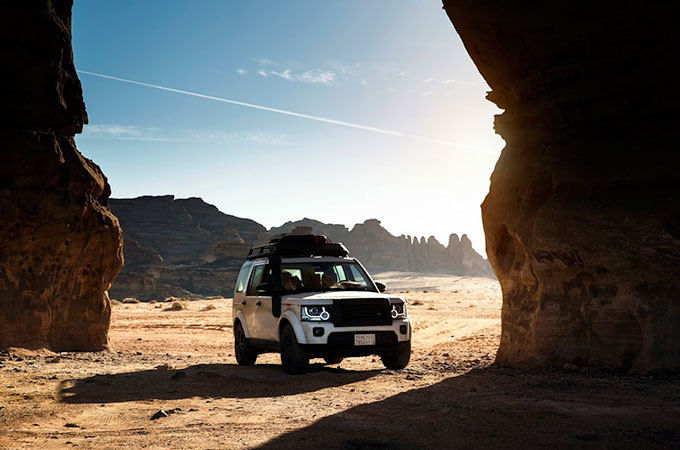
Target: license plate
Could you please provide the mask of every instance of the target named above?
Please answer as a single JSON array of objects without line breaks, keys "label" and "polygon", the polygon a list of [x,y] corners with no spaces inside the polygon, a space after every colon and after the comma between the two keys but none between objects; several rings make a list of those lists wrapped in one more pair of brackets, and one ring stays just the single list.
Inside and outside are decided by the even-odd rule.
[{"label": "license plate", "polygon": [[376,339],[375,334],[355,334],[354,337],[354,345],[356,346],[360,346],[375,345]]}]

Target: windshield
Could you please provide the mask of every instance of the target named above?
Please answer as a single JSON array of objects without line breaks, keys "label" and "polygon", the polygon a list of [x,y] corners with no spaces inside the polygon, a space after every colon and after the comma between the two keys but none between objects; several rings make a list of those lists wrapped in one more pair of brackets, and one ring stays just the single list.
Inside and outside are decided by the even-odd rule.
[{"label": "windshield", "polygon": [[282,289],[284,294],[307,292],[317,292],[343,290],[375,291],[375,287],[368,276],[358,263],[346,262],[339,263],[318,261],[320,262],[282,263],[281,276]]}]

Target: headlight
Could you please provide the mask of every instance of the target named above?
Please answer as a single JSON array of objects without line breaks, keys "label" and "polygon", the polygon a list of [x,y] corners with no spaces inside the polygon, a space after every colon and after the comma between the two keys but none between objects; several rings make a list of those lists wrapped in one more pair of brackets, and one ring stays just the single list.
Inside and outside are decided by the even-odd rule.
[{"label": "headlight", "polygon": [[406,318],[406,307],[404,303],[392,303],[391,306],[391,315],[392,319],[402,319]]},{"label": "headlight", "polygon": [[309,306],[302,306],[302,321],[328,321],[330,318],[330,306],[321,306],[311,305]]}]

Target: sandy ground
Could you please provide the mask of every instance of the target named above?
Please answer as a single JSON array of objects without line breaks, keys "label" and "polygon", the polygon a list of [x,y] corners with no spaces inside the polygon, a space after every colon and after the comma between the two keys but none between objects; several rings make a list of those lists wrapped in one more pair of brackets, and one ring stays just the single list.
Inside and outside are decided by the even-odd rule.
[{"label": "sandy ground", "polygon": [[[411,280],[409,286],[427,286],[440,292],[404,292],[415,327],[413,359],[409,367],[401,371],[385,370],[377,357],[348,359],[335,366],[316,364],[308,375],[286,376],[278,365],[278,355],[262,355],[254,367],[238,367],[233,357],[231,299],[189,302],[187,311],[167,311],[168,304],[123,304],[114,306],[111,334],[112,352],[52,355],[13,350],[0,357],[0,448],[36,447],[125,448],[236,448],[249,447],[292,448],[450,448],[589,447],[668,448],[680,446],[680,381],[676,378],[661,379],[616,375],[583,369],[519,370],[491,366],[500,335],[500,289],[494,280],[452,277],[443,283]],[[160,408],[171,413],[168,417],[149,420]],[[391,281],[393,290],[401,287]]]}]

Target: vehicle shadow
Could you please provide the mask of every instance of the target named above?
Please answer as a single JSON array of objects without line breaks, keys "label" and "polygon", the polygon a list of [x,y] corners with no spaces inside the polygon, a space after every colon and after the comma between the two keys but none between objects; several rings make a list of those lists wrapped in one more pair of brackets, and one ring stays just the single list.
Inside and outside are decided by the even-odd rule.
[{"label": "vehicle shadow", "polygon": [[181,370],[155,369],[121,373],[96,375],[87,378],[63,380],[58,387],[58,401],[66,403],[110,403],[156,399],[161,400],[170,400],[194,397],[227,398],[248,398],[288,396],[362,381],[377,375],[381,371],[351,371],[319,365],[312,365],[308,373],[301,375],[289,375],[283,372],[280,366],[263,364],[250,367],[239,366],[234,364],[199,364]]},{"label": "vehicle shadow", "polygon": [[401,393],[381,401],[360,405],[321,419],[304,428],[286,433],[264,444],[260,448],[387,448],[391,449],[434,448],[676,448],[680,445],[680,378],[659,380],[621,376],[604,373],[572,373],[556,370],[522,372],[518,370],[491,367],[448,378],[434,385]]}]

